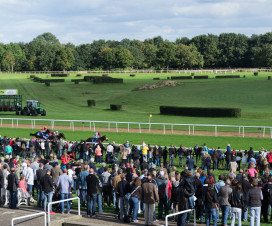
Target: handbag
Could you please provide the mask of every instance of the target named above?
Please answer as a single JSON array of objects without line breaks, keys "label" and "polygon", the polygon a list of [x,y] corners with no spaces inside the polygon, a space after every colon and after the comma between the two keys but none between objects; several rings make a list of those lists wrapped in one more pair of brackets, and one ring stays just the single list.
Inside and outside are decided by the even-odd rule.
[{"label": "handbag", "polygon": [[125,200],[130,201],[128,200],[132,197],[130,196],[135,193],[137,189],[138,190],[140,187],[141,186],[137,186],[131,193],[128,193],[124,196]]},{"label": "handbag", "polygon": [[[213,202],[213,199],[208,191],[207,192],[207,193]],[[216,203],[214,203],[217,211],[219,208],[218,209],[218,204]]]}]

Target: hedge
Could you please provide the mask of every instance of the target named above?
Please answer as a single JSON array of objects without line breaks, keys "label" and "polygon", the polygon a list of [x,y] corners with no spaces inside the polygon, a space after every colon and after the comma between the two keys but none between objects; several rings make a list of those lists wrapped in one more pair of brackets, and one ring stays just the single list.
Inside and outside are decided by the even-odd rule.
[{"label": "hedge", "polygon": [[114,78],[109,78],[107,79],[97,79],[93,80],[94,84],[110,83],[123,83],[123,79],[118,79],[116,78],[112,79]]},{"label": "hedge", "polygon": [[95,100],[87,100],[88,107],[89,106],[95,106],[96,104]]},{"label": "hedge", "polygon": [[65,79],[41,79],[42,81],[40,82],[65,82]]},{"label": "hedge", "polygon": [[241,109],[239,108],[212,108],[192,107],[185,107],[167,106],[160,106],[160,114],[169,115],[191,116],[200,117],[240,117],[241,115]]},{"label": "hedge", "polygon": [[254,72],[254,76],[258,76],[258,72]]},{"label": "hedge", "polygon": [[160,80],[160,78],[153,78],[153,80]]},{"label": "hedge", "polygon": [[71,82],[76,82],[74,81],[83,82],[86,80],[82,79],[71,79]]},{"label": "hedge", "polygon": [[185,79],[192,79],[192,76],[172,76],[171,79],[172,80]]},{"label": "hedge", "polygon": [[240,75],[228,75],[220,76],[222,75],[214,77],[217,78],[240,78]]},{"label": "hedge", "polygon": [[35,78],[35,75],[30,75],[30,78],[33,79]]},{"label": "hedge", "polygon": [[130,74],[130,77],[135,77],[135,74]]},{"label": "hedge", "polygon": [[271,76],[268,76],[268,80],[271,80]]},{"label": "hedge", "polygon": [[122,109],[122,105],[116,105],[110,104],[110,109],[113,110],[121,110]]},{"label": "hedge", "polygon": [[194,76],[194,79],[208,79],[210,77],[208,75],[205,75],[201,76]]},{"label": "hedge", "polygon": [[51,74],[51,77],[67,77],[71,74],[67,74],[64,73],[60,74]]},{"label": "hedge", "polygon": [[47,86],[50,86],[50,82],[45,82],[46,87]]}]

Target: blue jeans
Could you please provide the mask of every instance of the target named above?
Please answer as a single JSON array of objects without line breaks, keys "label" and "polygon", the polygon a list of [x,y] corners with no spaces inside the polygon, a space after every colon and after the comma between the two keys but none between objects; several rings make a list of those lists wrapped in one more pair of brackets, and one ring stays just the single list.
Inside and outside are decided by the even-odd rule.
[{"label": "blue jeans", "polygon": [[59,149],[61,150],[58,150],[58,157],[61,158],[63,150]]},{"label": "blue jeans", "polygon": [[40,150],[38,149],[36,149],[36,156],[39,156],[39,159],[41,157]]},{"label": "blue jeans", "polygon": [[165,197],[159,199],[158,210],[158,219],[162,219],[163,210],[163,206],[164,206],[165,212],[165,216],[168,215],[169,211],[168,199],[165,195]]},{"label": "blue jeans", "polygon": [[14,191],[8,191],[10,192],[9,197],[9,208],[11,209],[15,209],[16,208],[17,200],[17,191],[13,192]]},{"label": "blue jeans", "polygon": [[97,198],[98,208],[98,212],[103,212],[102,205],[102,195],[101,194],[97,194]]},{"label": "blue jeans", "polygon": [[178,217],[177,226],[185,226],[185,222],[187,217],[187,213],[182,214],[178,215]]},{"label": "blue jeans", "polygon": [[112,191],[113,203],[115,209],[116,207],[116,193],[113,187]]},{"label": "blue jeans", "polygon": [[213,170],[218,170],[218,160],[213,160]]},{"label": "blue jeans", "polygon": [[96,156],[96,162],[97,164],[101,164],[102,160],[100,159],[103,157],[99,156]]},{"label": "blue jeans", "polygon": [[88,152],[84,152],[83,155],[83,161],[84,161],[88,162],[89,160],[87,153]]},{"label": "blue jeans", "polygon": [[245,212],[242,211],[242,219],[243,221],[247,221],[248,219],[248,204],[247,200],[244,200],[244,206],[247,207],[247,211]]},{"label": "blue jeans", "polygon": [[238,226],[239,226],[243,225],[241,223],[241,217],[242,209],[238,209],[240,210],[237,212],[231,212],[231,226],[235,226],[235,221],[237,215],[238,217]]},{"label": "blue jeans", "polygon": [[131,197],[129,201],[129,207],[130,205],[129,211],[129,215],[131,215],[133,209],[133,215],[132,220],[135,221],[137,220],[137,216],[139,207],[139,199],[135,197]]},{"label": "blue jeans", "polygon": [[42,206],[42,202],[44,198],[43,195],[43,193],[40,187],[38,185],[37,187],[37,206],[40,207]]},{"label": "blue jeans", "polygon": [[261,211],[261,207],[250,207],[250,226],[254,226],[254,220],[255,222],[255,226],[260,226]]},{"label": "blue jeans", "polygon": [[[44,197],[43,202],[43,206],[45,212],[47,209],[47,200],[49,204],[51,202],[52,202],[53,191],[51,192],[43,192],[43,199]],[[52,205],[50,205],[50,209],[49,212],[52,212]]]},{"label": "blue jeans", "polygon": [[149,167],[152,167],[153,162],[153,158],[149,158]]},{"label": "blue jeans", "polygon": [[[189,197],[189,207],[190,209],[194,209],[194,196],[190,196],[192,197]],[[187,215],[187,221],[190,221],[191,213],[192,212],[188,212]]]},{"label": "blue jeans", "polygon": [[171,155],[169,159],[169,164],[170,166],[174,166],[174,155]]},{"label": "blue jeans", "polygon": [[85,206],[86,193],[86,189],[80,189],[80,201],[82,206]]},{"label": "blue jeans", "polygon": [[30,195],[32,196],[33,190],[33,185],[27,184],[27,189]]},{"label": "blue jeans", "polygon": [[118,159],[119,158],[119,154],[120,153],[116,152],[114,154],[116,159],[117,158]]},{"label": "blue jeans", "polygon": [[159,157],[157,155],[155,158],[155,164],[158,168],[160,166],[159,163]]},{"label": "blue jeans", "polygon": [[128,203],[126,199],[124,197],[120,197],[119,199],[120,209],[120,219],[123,220],[124,216],[126,216],[128,212],[128,208],[126,207],[128,207]]},{"label": "blue jeans", "polygon": [[147,155],[143,155],[143,159],[146,159],[147,161]]},{"label": "blue jeans", "polygon": [[209,226],[211,221],[212,219],[213,221],[213,225],[216,226],[217,226],[217,212],[215,208],[211,209],[206,209],[206,226]]},{"label": "blue jeans", "polygon": [[48,158],[50,154],[50,150],[48,149],[46,149],[46,158]]},{"label": "blue jeans", "polygon": [[221,205],[222,213],[222,223],[223,225],[227,225],[227,221],[228,215],[230,208],[230,206],[226,205]]},{"label": "blue jeans", "polygon": [[95,193],[88,195],[87,202],[87,215],[91,215],[91,216],[95,214],[96,208],[96,206],[97,194]]},{"label": "blue jeans", "polygon": [[[60,196],[61,200],[67,199],[70,198],[70,194],[68,193],[61,193]],[[70,213],[70,201],[65,202],[67,203],[67,213]],[[61,204],[61,211],[63,214],[64,210],[64,202],[59,203]]]}]

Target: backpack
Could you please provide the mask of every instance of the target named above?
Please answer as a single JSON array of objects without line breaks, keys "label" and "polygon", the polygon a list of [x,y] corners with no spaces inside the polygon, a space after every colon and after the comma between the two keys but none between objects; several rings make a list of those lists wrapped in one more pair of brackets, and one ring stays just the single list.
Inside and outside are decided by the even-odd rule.
[{"label": "backpack", "polygon": [[208,178],[210,182],[210,183],[215,184],[215,180],[214,180],[213,176],[209,176],[209,178]]}]

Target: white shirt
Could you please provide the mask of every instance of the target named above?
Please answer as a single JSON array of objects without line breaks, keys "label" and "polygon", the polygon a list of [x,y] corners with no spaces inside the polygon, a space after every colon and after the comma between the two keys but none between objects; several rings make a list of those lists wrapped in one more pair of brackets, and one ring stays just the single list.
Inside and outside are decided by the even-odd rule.
[{"label": "white shirt", "polygon": [[112,145],[108,145],[107,148],[107,152],[109,153],[113,153],[113,151],[114,149]]}]

